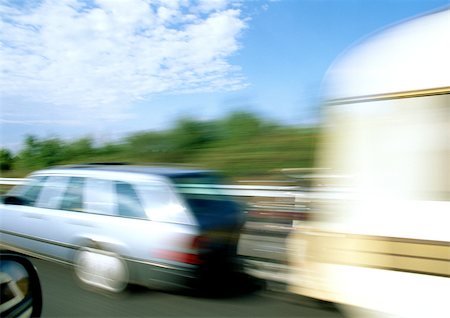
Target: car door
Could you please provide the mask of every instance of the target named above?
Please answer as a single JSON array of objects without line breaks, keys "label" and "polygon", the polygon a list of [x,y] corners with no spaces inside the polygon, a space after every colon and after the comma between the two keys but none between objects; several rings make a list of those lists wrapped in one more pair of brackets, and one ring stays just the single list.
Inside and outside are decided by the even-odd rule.
[{"label": "car door", "polygon": [[38,202],[43,209],[46,209],[46,213],[49,228],[45,235],[45,239],[50,243],[47,248],[47,252],[55,258],[62,261],[71,262],[73,253],[78,247],[74,242],[74,238],[81,233],[87,232],[91,234],[93,226],[89,219],[89,213],[87,213],[84,202],[86,178],[78,176],[66,176],[54,181],[53,185],[58,189],[54,189],[53,195],[49,195],[48,201],[44,193],[42,194],[41,201]]},{"label": "car door", "polygon": [[70,178],[68,176],[58,175],[48,176],[39,196],[35,204],[35,208],[42,221],[39,228],[34,229],[40,242],[39,251],[41,254],[60,260],[64,258],[62,256],[68,247],[64,235],[65,230],[58,221],[59,218],[63,217],[60,207],[64,199],[64,195],[68,192]]},{"label": "car door", "polygon": [[[86,178],[84,196],[84,213],[80,213],[76,216],[74,215],[67,221],[77,227],[75,232],[70,234],[74,239],[74,244],[82,247],[86,244],[90,244],[95,243],[96,248],[109,251],[124,256],[136,255],[133,251],[139,250],[142,242],[149,231],[148,225],[149,221],[146,216],[145,211],[131,183],[103,178]],[[148,254],[147,250],[144,255]]]},{"label": "car door", "polygon": [[72,262],[74,253],[77,250],[84,247],[95,247],[116,252],[116,246],[122,246],[120,238],[124,231],[124,227],[123,223],[116,219],[116,210],[115,199],[112,180],[92,177],[81,178],[77,177],[72,177],[69,182],[69,186],[61,204],[61,216],[58,226],[65,231],[61,234],[65,241],[69,243],[72,249],[72,253],[66,254],[67,259]]},{"label": "car door", "polygon": [[27,252],[35,252],[39,253],[43,245],[41,238],[42,233],[45,228],[45,221],[44,217],[41,213],[41,209],[36,207],[36,203],[47,179],[47,176],[33,176],[23,185],[15,188],[9,192],[1,206],[0,221],[0,234],[1,243],[8,248],[17,248]]}]

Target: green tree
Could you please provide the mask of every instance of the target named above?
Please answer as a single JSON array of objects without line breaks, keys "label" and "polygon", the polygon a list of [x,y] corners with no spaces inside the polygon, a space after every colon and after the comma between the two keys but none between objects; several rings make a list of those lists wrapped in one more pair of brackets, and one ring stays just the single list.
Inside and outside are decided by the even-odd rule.
[{"label": "green tree", "polygon": [[169,151],[170,151],[172,146],[170,144],[167,135],[161,132],[138,132],[140,133],[135,133],[127,137],[125,140],[126,147],[128,152],[132,155],[140,157],[145,157],[147,160],[151,158],[156,158]]},{"label": "green tree", "polygon": [[1,148],[0,151],[0,171],[5,172],[3,171],[8,171],[12,169],[14,161],[14,158],[10,151],[7,149]]},{"label": "green tree", "polygon": [[175,128],[172,130],[171,137],[174,146],[176,151],[183,152],[192,152],[200,148],[213,141],[215,137],[212,133],[210,127],[207,123],[187,118],[184,118],[177,121]]},{"label": "green tree", "polygon": [[223,127],[225,131],[228,138],[234,140],[253,136],[258,135],[266,131],[265,128],[269,128],[269,125],[267,125],[259,118],[254,114],[242,111],[238,111],[231,114],[223,120]]},{"label": "green tree", "polygon": [[[285,126],[274,124],[254,114],[242,110],[231,114],[222,119],[207,121],[202,121],[189,118],[182,118],[170,129],[162,131],[145,131],[132,134],[122,140],[96,146],[91,138],[87,137],[65,142],[57,138],[40,139],[32,135],[26,136],[21,152],[14,159],[14,168],[21,174],[33,170],[57,164],[70,163],[120,161],[136,163],[149,162],[199,164],[204,167],[222,170],[229,175],[241,176],[260,175],[274,169],[297,167],[311,167],[313,163],[313,154],[319,138],[319,132],[315,127],[307,128]],[[11,159],[4,153],[2,162],[8,163]]]},{"label": "green tree", "polygon": [[63,147],[64,149],[65,154],[68,159],[79,158],[85,158],[91,156],[95,151],[93,144],[93,140],[89,137],[84,137],[68,143]]},{"label": "green tree", "polygon": [[43,140],[39,142],[39,154],[38,154],[41,165],[45,167],[54,165],[59,163],[63,161],[67,158],[65,154],[65,145],[60,139],[56,138],[49,139]]},{"label": "green tree", "polygon": [[41,140],[32,135],[28,135],[25,139],[23,150],[18,154],[18,164],[20,168],[30,170],[54,165],[66,159],[64,142],[57,138],[52,138]]},{"label": "green tree", "polygon": [[24,169],[32,169],[38,167],[38,162],[37,164],[39,148],[38,144],[38,140],[35,136],[31,135],[26,135],[24,142],[24,146],[22,150],[18,155],[18,164],[19,168]]}]

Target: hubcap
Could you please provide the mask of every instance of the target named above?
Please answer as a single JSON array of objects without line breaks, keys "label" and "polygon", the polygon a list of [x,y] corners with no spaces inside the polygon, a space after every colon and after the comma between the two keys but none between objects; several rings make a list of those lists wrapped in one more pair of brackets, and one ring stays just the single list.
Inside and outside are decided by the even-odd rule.
[{"label": "hubcap", "polygon": [[125,263],[115,254],[91,249],[84,249],[79,251],[76,259],[75,270],[76,275],[83,283],[106,290],[114,292],[119,292],[126,288],[128,275]]}]

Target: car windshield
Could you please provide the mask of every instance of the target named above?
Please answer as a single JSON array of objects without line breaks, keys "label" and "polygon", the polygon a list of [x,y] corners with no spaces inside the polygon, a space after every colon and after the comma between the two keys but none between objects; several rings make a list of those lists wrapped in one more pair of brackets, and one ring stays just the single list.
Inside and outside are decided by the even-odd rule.
[{"label": "car windshield", "polygon": [[226,227],[237,226],[236,222],[240,220],[237,216],[240,212],[239,205],[224,192],[223,179],[219,176],[212,174],[198,174],[194,175],[171,177],[175,184],[177,191],[184,199],[193,213],[200,226],[205,229],[209,229],[221,226]]}]

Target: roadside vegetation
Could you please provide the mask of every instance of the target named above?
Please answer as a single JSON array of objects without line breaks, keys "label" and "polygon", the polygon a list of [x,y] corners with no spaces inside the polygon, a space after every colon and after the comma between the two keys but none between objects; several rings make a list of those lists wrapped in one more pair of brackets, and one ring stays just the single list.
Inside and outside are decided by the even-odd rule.
[{"label": "roadside vegetation", "polygon": [[312,167],[313,155],[318,139],[318,128],[303,128],[286,126],[266,121],[253,114],[245,112],[235,112],[220,120],[202,121],[186,118],[179,119],[172,128],[162,131],[143,131],[131,134],[116,142],[97,144],[90,136],[68,142],[57,137],[41,139],[30,135],[25,138],[21,149],[16,155],[7,149],[0,149],[0,168],[3,177],[22,177],[34,170],[56,165],[95,162],[126,162],[132,164],[156,163],[165,164],[183,164],[221,170],[230,177],[264,176],[276,170],[284,168],[305,168]]}]

